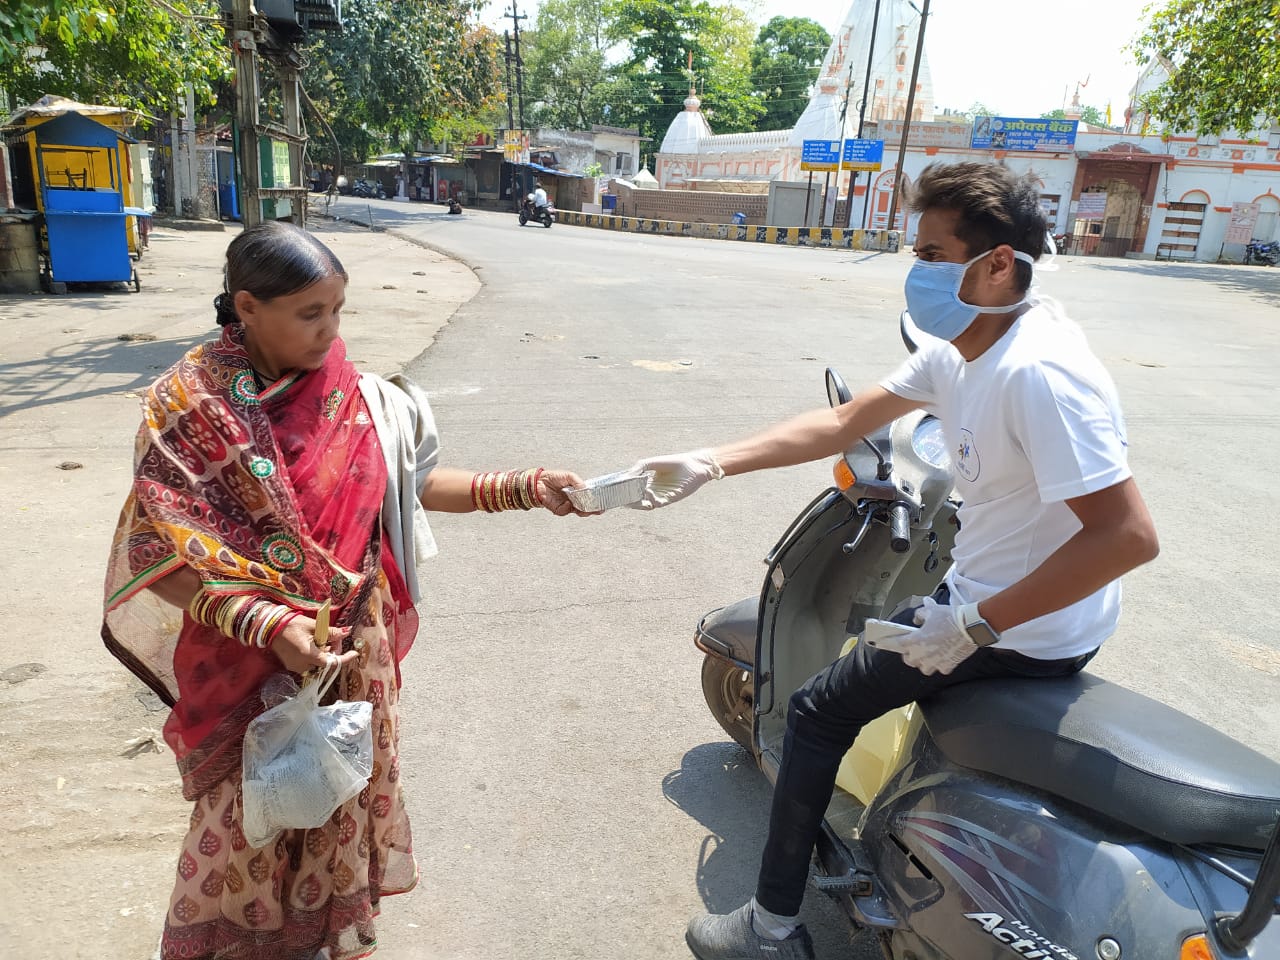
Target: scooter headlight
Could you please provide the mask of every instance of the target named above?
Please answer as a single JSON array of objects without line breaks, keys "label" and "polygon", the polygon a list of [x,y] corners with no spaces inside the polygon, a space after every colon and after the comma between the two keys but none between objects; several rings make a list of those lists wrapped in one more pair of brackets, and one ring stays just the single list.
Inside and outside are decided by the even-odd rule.
[{"label": "scooter headlight", "polygon": [[1210,946],[1206,935],[1200,934],[1189,938],[1182,943],[1179,960],[1218,960]]}]

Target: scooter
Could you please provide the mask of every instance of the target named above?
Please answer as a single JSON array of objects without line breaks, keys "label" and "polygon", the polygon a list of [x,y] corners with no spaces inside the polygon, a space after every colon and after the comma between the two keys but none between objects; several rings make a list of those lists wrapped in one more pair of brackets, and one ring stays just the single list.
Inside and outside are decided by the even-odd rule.
[{"label": "scooter", "polygon": [[[893,725],[875,782],[863,784],[861,800],[837,786],[817,844],[816,887],[836,899],[855,929],[871,931],[887,960],[1278,960],[1280,947],[1280,765],[1162,703],[1083,672],[1065,679],[978,681],[959,685],[884,720]],[[704,654],[702,689],[714,716],[771,780],[777,779],[790,694],[831,661],[870,618],[887,619],[903,600],[932,593],[946,571],[958,526],[947,445],[939,420],[918,410],[859,442],[834,463],[835,483],[804,508],[764,560],[768,569],[759,595],[706,614],[696,629],[695,644]],[[834,407],[852,396],[839,374],[827,370],[827,394]],[[904,311],[900,328],[909,350],[922,338]]]},{"label": "scooter", "polygon": [[359,178],[354,181],[351,191],[352,195],[363,198],[369,198],[386,199],[387,193],[381,183],[375,180],[364,178]]},{"label": "scooter", "polygon": [[519,225],[523,227],[530,221],[542,223],[544,227],[549,229],[555,222],[557,212],[553,204],[549,202],[546,206],[538,208],[534,204],[533,194],[529,194],[522,203],[518,215]]},{"label": "scooter", "polygon": [[1252,241],[1246,245],[1244,264],[1256,263],[1266,266],[1275,266],[1280,259],[1280,242],[1270,242]]}]

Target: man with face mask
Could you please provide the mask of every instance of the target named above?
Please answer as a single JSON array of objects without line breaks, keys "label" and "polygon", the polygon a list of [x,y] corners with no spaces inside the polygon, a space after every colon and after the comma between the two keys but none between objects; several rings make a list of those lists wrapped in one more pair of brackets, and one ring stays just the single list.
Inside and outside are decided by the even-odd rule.
[{"label": "man with face mask", "polygon": [[711,479],[834,456],[873,431],[920,407],[939,416],[950,448],[957,492],[963,500],[952,568],[937,591],[913,616],[918,627],[891,649],[863,644],[809,680],[790,700],[786,738],[755,897],[733,914],[697,916],[689,925],[687,941],[700,960],[807,960],[814,956],[808,934],[798,921],[811,855],[841,759],[864,725],[883,714],[959,682],[996,677],[1058,677],[1080,671],[1118,624],[1121,575],[1157,556],[1156,531],[1127,465],[1124,424],[1113,383],[1079,331],[1054,305],[1030,292],[1033,266],[1044,250],[1048,230],[1034,181],[994,163],[928,166],[915,185],[909,204],[921,216],[905,295],[912,321],[931,337],[898,370],[838,408],[813,411],[734,444],[639,462],[654,475],[641,507],[652,509],[683,499]]}]

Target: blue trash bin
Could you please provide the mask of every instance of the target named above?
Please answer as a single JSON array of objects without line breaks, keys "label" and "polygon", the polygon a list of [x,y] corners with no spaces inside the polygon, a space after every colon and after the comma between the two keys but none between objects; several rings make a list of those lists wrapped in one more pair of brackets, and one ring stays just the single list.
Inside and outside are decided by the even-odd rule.
[{"label": "blue trash bin", "polygon": [[742,212],[735,212],[732,216],[732,223],[735,225],[745,225],[747,221],[747,215]]},{"label": "blue trash bin", "polygon": [[601,198],[602,202],[602,209],[603,213],[610,214],[616,213],[617,203],[617,196],[610,194],[602,194]]}]

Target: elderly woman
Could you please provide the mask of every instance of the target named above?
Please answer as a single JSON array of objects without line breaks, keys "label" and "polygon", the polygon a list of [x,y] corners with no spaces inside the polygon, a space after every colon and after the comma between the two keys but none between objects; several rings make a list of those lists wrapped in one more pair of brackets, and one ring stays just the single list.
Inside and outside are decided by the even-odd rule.
[{"label": "elderly woman", "polygon": [[[178,761],[185,798],[195,803],[162,936],[162,958],[351,959],[374,952],[374,920],[382,896],[409,891],[418,879],[400,781],[399,665],[417,634],[418,564],[436,551],[423,509],[457,512],[544,508],[562,516],[575,511],[560,490],[579,481],[571,472],[536,470],[476,473],[437,466],[438,446],[433,417],[422,392],[407,381],[358,374],[337,334],[348,276],[334,254],[309,233],[272,221],[239,234],[227,251],[225,290],[215,301],[222,337],[191,350],[148,389],[135,450],[135,479],[115,536],[107,580],[103,635],[109,650],[173,708],[163,732]],[[261,693],[268,678],[284,670],[299,675],[335,660],[341,664],[340,696],[373,705],[374,768],[366,789],[317,829],[286,831],[262,848],[249,847],[243,831],[241,760],[246,726],[265,709]],[[335,627],[324,650],[316,643],[316,616],[327,600]]]}]

